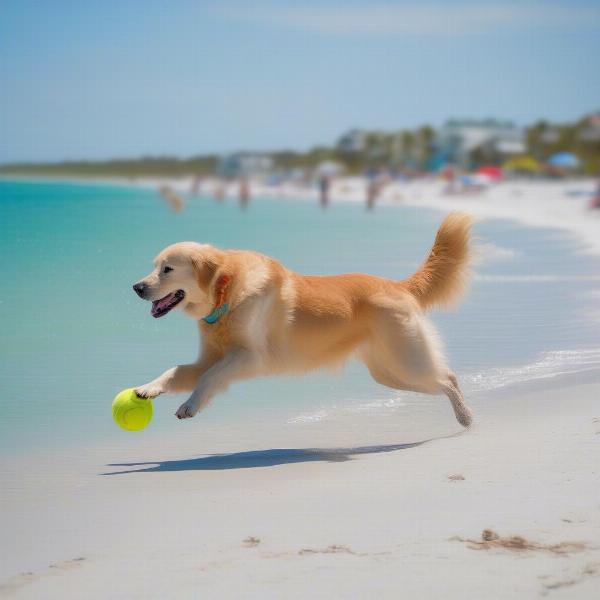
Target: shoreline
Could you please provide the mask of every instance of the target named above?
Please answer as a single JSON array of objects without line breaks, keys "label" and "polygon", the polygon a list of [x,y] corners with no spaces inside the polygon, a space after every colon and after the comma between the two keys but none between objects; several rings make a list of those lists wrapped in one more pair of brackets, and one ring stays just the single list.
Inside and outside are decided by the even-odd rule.
[{"label": "shoreline", "polygon": [[[406,182],[394,182],[386,186],[377,204],[388,206],[400,205],[434,210],[445,213],[455,210],[468,212],[480,220],[496,219],[510,220],[529,227],[555,229],[569,233],[582,247],[583,252],[600,256],[600,211],[592,211],[586,207],[597,186],[596,180],[590,177],[570,180],[546,181],[510,180],[491,185],[480,193],[471,195],[444,195],[445,184],[439,180],[417,180]],[[194,201],[189,195],[193,180],[192,176],[178,179],[162,178],[121,178],[13,177],[2,176],[0,181],[23,182],[43,182],[114,186],[155,190],[164,185],[172,187],[176,192],[188,195],[188,199]],[[302,187],[294,184],[270,186],[254,181],[250,181],[250,194],[252,199],[273,198],[285,200],[318,202],[318,192],[315,186]],[[331,191],[331,203],[346,203],[363,204],[366,193],[366,179],[362,177],[341,177],[334,181]],[[217,178],[203,178],[199,194],[209,195],[217,184]],[[237,198],[239,186],[236,181],[225,186],[226,199]]]}]

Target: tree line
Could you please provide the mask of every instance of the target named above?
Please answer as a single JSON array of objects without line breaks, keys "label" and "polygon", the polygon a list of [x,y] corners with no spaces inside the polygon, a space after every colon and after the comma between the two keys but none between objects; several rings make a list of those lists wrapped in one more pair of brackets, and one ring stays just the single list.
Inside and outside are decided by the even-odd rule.
[{"label": "tree line", "polygon": [[[429,124],[416,129],[393,132],[363,131],[360,149],[346,149],[339,145],[315,147],[305,152],[290,150],[281,150],[268,153],[272,160],[274,170],[281,172],[295,169],[310,170],[327,161],[341,163],[349,173],[360,173],[373,168],[411,169],[424,171],[430,169],[432,159],[437,151],[435,130]],[[140,177],[175,177],[212,175],[218,171],[219,157],[215,153],[187,158],[163,156],[134,159],[118,159],[102,161],[67,161],[55,163],[17,163],[0,165],[0,173],[4,174],[28,176],[70,176],[95,178],[114,177],[134,179]],[[600,171],[600,115],[587,116],[574,123],[558,124],[540,121],[527,128],[525,134],[525,142],[527,153],[541,162],[547,161],[554,153],[567,151],[574,154],[581,160],[581,172],[596,176]],[[474,168],[491,160],[489,155],[479,147],[472,152],[470,164]]]}]

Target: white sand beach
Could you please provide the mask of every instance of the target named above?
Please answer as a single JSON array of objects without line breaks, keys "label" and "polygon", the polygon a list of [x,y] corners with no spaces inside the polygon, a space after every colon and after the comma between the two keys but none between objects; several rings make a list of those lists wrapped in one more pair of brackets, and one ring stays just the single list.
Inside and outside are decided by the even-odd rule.
[{"label": "white sand beach", "polygon": [[[593,178],[561,181],[538,181],[510,180],[493,185],[479,193],[471,195],[444,195],[445,184],[438,180],[416,180],[412,182],[393,182],[384,189],[378,202],[382,204],[396,204],[435,209],[445,212],[453,210],[465,211],[481,219],[508,219],[533,227],[556,228],[576,235],[588,250],[596,254],[600,253],[600,211],[591,211],[587,206],[598,184]],[[331,194],[332,202],[352,202],[365,203],[367,181],[363,178],[347,178],[338,179],[332,187]],[[288,188],[284,193],[291,197],[309,197],[316,202],[318,197],[315,189],[308,194],[294,188]],[[270,193],[268,189],[261,187],[256,190],[257,195]]]},{"label": "white sand beach", "polygon": [[[0,566],[0,596],[10,598],[295,598],[532,598],[548,595],[554,598],[595,598],[600,584],[600,404],[600,382],[533,391],[503,392],[497,398],[473,401],[476,424],[463,433],[440,402],[446,424],[432,440],[423,434],[428,424],[418,423],[420,434],[402,434],[386,445],[351,444],[369,439],[360,420],[331,440],[331,433],[308,427],[293,437],[286,431],[227,430],[209,431],[196,421],[180,437],[136,443],[129,451],[97,452],[92,447],[79,454],[44,455],[37,458],[3,460],[1,530],[11,545]],[[502,537],[480,545],[485,528]]]}]

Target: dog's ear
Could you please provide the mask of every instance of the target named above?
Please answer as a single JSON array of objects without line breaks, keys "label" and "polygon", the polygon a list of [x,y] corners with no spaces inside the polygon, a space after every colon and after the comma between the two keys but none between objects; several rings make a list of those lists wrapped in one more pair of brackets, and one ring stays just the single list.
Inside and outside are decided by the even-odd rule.
[{"label": "dog's ear", "polygon": [[220,265],[211,260],[207,260],[200,257],[194,257],[192,260],[192,264],[198,285],[202,289],[207,293],[211,282]]},{"label": "dog's ear", "polygon": [[199,253],[196,255],[192,256],[191,260],[198,285],[201,289],[208,293],[210,287],[216,273],[220,266],[220,262],[216,257],[211,254]]},{"label": "dog's ear", "polygon": [[206,250],[191,258],[199,287],[212,297],[215,307],[218,307],[228,302],[233,277],[226,263],[225,257],[225,253],[213,248]]}]

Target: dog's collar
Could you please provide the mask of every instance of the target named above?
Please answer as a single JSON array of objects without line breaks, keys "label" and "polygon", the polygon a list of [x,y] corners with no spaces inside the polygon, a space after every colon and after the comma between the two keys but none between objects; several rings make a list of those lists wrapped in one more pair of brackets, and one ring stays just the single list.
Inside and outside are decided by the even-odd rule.
[{"label": "dog's collar", "polygon": [[213,311],[208,315],[202,318],[202,320],[209,324],[213,324],[219,320],[227,311],[229,309],[229,305],[230,304],[226,303],[219,306],[215,307]]}]

